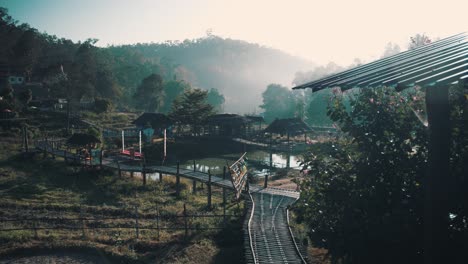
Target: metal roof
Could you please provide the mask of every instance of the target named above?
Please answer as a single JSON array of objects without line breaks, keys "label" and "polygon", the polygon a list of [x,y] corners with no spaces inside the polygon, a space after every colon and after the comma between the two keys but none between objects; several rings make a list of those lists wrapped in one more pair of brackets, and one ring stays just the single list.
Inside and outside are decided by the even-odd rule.
[{"label": "metal roof", "polygon": [[293,89],[298,89],[311,88],[315,91],[333,87],[339,87],[343,90],[354,88],[358,88],[382,86],[393,87],[400,89],[411,87],[417,85],[422,86],[454,83],[460,80],[468,78],[468,34],[465,32],[443,39],[439,40],[427,45],[366,64],[326,77],[294,87]]}]

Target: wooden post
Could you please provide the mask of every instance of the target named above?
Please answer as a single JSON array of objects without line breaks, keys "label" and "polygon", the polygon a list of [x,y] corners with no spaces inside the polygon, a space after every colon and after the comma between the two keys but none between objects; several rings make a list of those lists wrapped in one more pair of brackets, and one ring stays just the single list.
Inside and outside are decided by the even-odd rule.
[{"label": "wooden post", "polygon": [[115,161],[117,162],[119,177],[121,178],[122,177],[120,165],[119,161]]},{"label": "wooden post", "polygon": [[103,151],[101,148],[100,153],[100,168],[102,171],[103,168],[103,164],[102,166],[103,160]]},{"label": "wooden post", "polygon": [[425,183],[425,217],[424,221],[425,229],[425,245],[424,254],[425,259],[424,263],[443,263],[449,258],[448,253],[448,244],[449,240],[448,236],[449,206],[449,186],[454,182],[450,175],[449,163],[450,145],[450,114],[448,94],[448,87],[436,86],[426,88],[426,105],[428,118],[429,130],[428,165],[427,175]]},{"label": "wooden post", "polygon": [[193,160],[193,172],[196,172],[196,162],[197,161]]},{"label": "wooden post", "polygon": [[197,190],[196,189],[196,180],[193,180],[192,193],[195,194],[196,194]]},{"label": "wooden post", "polygon": [[143,181],[143,185],[146,185],[146,179],[147,181],[146,176],[146,167],[145,163],[143,163],[142,170]]},{"label": "wooden post", "polygon": [[29,152],[29,145],[28,136],[28,132],[27,127],[24,127],[25,141],[25,146],[26,152]]},{"label": "wooden post", "polygon": [[180,177],[179,172],[180,166],[180,162],[177,162],[177,166],[176,179],[176,195],[179,196],[180,194]]},{"label": "wooden post", "polygon": [[162,182],[163,176],[162,177],[162,172],[159,172],[159,181]]},{"label": "wooden post", "polygon": [[211,173],[209,169],[208,172],[208,185],[207,183],[208,189],[208,210],[211,210],[212,206],[212,202],[211,195],[212,195],[211,190]]},{"label": "wooden post", "polygon": [[33,223],[34,234],[34,238],[37,239],[38,239],[38,238],[37,223],[35,219]]},{"label": "wooden post", "polygon": [[268,186],[268,180],[269,174],[266,174],[264,178],[264,188],[267,188]]},{"label": "wooden post", "polygon": [[47,151],[48,145],[47,138],[45,138],[45,142],[43,154],[43,159],[45,159],[47,155]]},{"label": "wooden post", "polygon": [[160,239],[160,226],[159,222],[160,218],[160,213],[158,209],[157,212],[156,217],[157,233],[157,241],[161,240]]},{"label": "wooden post", "polygon": [[80,203],[80,218],[81,222],[82,238],[86,237],[85,236],[85,223],[83,215],[83,209]]},{"label": "wooden post", "polygon": [[[223,225],[226,226],[226,203],[227,205],[226,198],[226,188],[223,187]],[[226,178],[226,166],[224,166],[223,169],[223,180],[227,179]]]},{"label": "wooden post", "polygon": [[138,240],[139,236],[139,229],[138,214],[138,206],[135,206],[135,227],[136,237]]},{"label": "wooden post", "polygon": [[186,240],[188,237],[188,222],[186,209],[186,205],[184,202],[183,209],[184,225],[185,232],[184,237]]}]

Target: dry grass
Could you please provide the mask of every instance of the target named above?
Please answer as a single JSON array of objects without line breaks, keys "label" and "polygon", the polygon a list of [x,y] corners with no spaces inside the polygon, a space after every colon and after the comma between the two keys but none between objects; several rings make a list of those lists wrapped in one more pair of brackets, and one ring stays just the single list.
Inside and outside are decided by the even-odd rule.
[{"label": "dry grass", "polygon": [[[134,226],[134,207],[138,206],[140,227],[154,225],[154,217],[157,213],[164,214],[181,214],[185,203],[189,213],[223,214],[221,189],[214,188],[212,212],[207,209],[206,187],[201,190],[200,185],[196,196],[191,191],[192,182],[182,179],[182,190],[180,198],[175,196],[175,180],[173,176],[165,176],[163,182],[149,181],[145,187],[139,178],[120,177],[110,171],[91,171],[76,167],[68,167],[60,160],[42,159],[42,154],[26,162],[18,157],[18,146],[6,141],[0,143],[8,152],[2,151],[0,158],[0,229],[36,224],[39,227],[69,224],[78,224],[60,220],[52,221],[42,220],[12,224],[1,219],[45,218],[79,218],[80,216],[89,218],[118,217],[123,219],[105,222],[104,225],[123,225]],[[78,250],[89,248],[97,249],[109,259],[119,258],[125,262],[196,263],[209,263],[229,252],[234,252],[238,258],[233,264],[240,261],[242,249],[242,237],[240,216],[244,205],[229,202],[226,214],[239,215],[230,219],[227,227],[234,233],[229,235],[233,238],[226,242],[222,234],[225,230],[205,230],[191,231],[186,239],[183,230],[163,230],[159,232],[159,238],[156,230],[141,230],[139,239],[135,239],[135,229],[92,229],[93,221],[86,222],[84,229],[70,230],[38,230],[0,231],[0,258],[7,256],[21,255],[24,248],[33,248],[38,251],[64,248]],[[218,226],[220,222],[212,218],[190,219],[190,225],[204,228]],[[167,221],[160,224],[176,224],[173,222]],[[204,252],[198,255],[194,252]]]}]

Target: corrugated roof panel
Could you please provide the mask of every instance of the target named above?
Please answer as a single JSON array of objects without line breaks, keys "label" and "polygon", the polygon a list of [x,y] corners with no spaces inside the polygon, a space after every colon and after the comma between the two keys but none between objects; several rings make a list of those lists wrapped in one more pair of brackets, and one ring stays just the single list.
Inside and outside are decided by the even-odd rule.
[{"label": "corrugated roof panel", "polygon": [[359,87],[390,86],[396,86],[403,88],[411,86],[416,84],[421,85],[443,84],[455,82],[462,78],[466,78],[466,74],[468,70],[468,35],[465,33],[461,33],[412,50],[407,51],[351,69],[292,88],[297,89],[311,88],[315,91],[333,87],[339,87],[344,90]]}]

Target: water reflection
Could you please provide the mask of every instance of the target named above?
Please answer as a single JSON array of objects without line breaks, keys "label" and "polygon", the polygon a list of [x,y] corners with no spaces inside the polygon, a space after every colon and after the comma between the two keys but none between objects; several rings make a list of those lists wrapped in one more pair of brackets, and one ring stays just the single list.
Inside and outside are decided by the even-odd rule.
[{"label": "water reflection", "polygon": [[[270,165],[274,171],[279,168],[285,168],[300,169],[300,156],[286,153],[270,153],[266,151],[254,151],[252,152],[248,152],[246,156],[250,173],[260,177],[270,173]],[[228,166],[237,160],[243,153],[232,153],[216,158],[204,158],[195,161],[195,167],[197,171],[201,171],[207,173],[209,169],[213,175],[222,175],[223,171],[223,166]],[[192,170],[194,166],[193,161],[186,161],[181,164],[182,169],[183,168]]]}]

